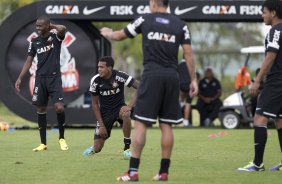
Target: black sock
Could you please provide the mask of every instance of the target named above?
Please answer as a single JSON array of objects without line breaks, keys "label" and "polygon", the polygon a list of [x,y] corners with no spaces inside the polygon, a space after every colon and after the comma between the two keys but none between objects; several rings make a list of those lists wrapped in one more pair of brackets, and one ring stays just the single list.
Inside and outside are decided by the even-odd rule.
[{"label": "black sock", "polygon": [[282,153],[282,128],[281,128],[277,130],[278,134],[278,137],[281,151]]},{"label": "black sock", "polygon": [[163,159],[165,158],[161,159],[161,163],[160,167],[159,174],[164,173],[168,173],[169,168],[170,164],[170,159]]},{"label": "black sock", "polygon": [[57,117],[59,132],[59,139],[64,139],[65,122],[65,112],[61,112],[63,113],[57,113]]},{"label": "black sock", "polygon": [[38,113],[38,122],[39,130],[41,141],[41,143],[46,145],[47,144],[46,137],[46,128],[47,126],[46,113]]},{"label": "black sock", "polygon": [[124,137],[124,151],[130,148],[131,140],[132,139]]},{"label": "black sock", "polygon": [[259,166],[263,163],[263,159],[265,147],[265,145],[267,141],[267,127],[260,126],[262,127],[255,127],[254,130],[254,140],[255,154],[254,161],[255,165]]},{"label": "black sock", "polygon": [[140,159],[138,158],[131,157],[130,160],[129,169],[128,173],[129,171],[129,175],[131,171],[136,172],[138,172],[139,165],[140,163]]}]

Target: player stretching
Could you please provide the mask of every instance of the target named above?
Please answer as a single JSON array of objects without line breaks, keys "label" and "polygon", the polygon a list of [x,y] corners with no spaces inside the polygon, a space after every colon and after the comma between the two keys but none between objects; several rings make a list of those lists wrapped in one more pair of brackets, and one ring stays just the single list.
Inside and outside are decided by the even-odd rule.
[{"label": "player stretching", "polygon": [[159,119],[161,134],[161,145],[162,151],[159,171],[153,179],[159,181],[164,181],[168,180],[168,172],[170,164],[170,159],[174,141],[172,128],[172,124],[182,123],[182,119],[179,104],[179,78],[177,69],[179,45],[183,46],[184,55],[189,71],[191,80],[190,89],[190,96],[195,96],[198,90],[195,73],[195,68],[192,53],[191,43],[189,31],[187,25],[180,19],[166,12],[168,5],[168,0],[149,0],[151,13],[138,17],[124,29],[118,31],[114,31],[109,28],[101,28],[101,34],[111,40],[122,40],[129,37],[133,38],[139,34],[142,34],[143,41],[144,69],[138,93],[134,115],[136,119],[132,148],[132,155],[130,162],[129,170],[116,179],[119,181],[138,181],[138,170],[142,151],[146,141],[146,133],[147,127],[155,123]]},{"label": "player stretching", "polygon": [[127,107],[125,103],[124,92],[124,86],[132,87],[137,89],[139,85],[139,82],[127,74],[120,71],[114,70],[114,61],[112,57],[108,56],[103,56],[98,61],[98,74],[94,76],[91,80],[90,87],[90,91],[92,94],[92,107],[96,117],[97,121],[97,126],[95,130],[94,141],[94,145],[86,149],[83,153],[83,155],[88,156],[92,155],[101,151],[107,138],[111,137],[110,136],[113,125],[117,120],[122,126],[124,137],[124,150],[123,154],[125,159],[129,159],[131,156],[130,146],[131,142],[130,136],[131,130],[131,121],[130,116],[132,108],[135,103],[135,96]]},{"label": "player stretching", "polygon": [[[19,93],[22,79],[26,74],[31,66],[34,58],[36,55],[38,60],[36,74],[35,85],[33,93],[32,102],[37,107],[38,121],[41,143],[38,147],[33,149],[33,151],[42,151],[47,149],[46,132],[46,128],[47,124],[46,117],[48,101],[49,96],[54,104],[55,110],[57,114],[58,125],[59,129],[59,143],[62,150],[68,150],[68,147],[64,138],[65,122],[65,118],[63,96],[62,82],[61,78],[60,63],[60,59],[61,45],[63,40],[64,40],[66,29],[65,25],[57,25],[50,23],[50,19],[46,16],[42,16],[37,19],[36,24],[36,29],[39,35],[39,36],[31,40],[28,50],[28,56],[20,74],[15,84],[15,88]],[[53,29],[56,29],[56,33],[49,31]]]},{"label": "player stretching", "polygon": [[[266,80],[264,84],[264,87],[259,97],[256,109],[256,113],[254,119],[254,145],[255,153],[254,160],[244,167],[237,170],[244,171],[264,171],[265,169],[263,162],[263,158],[265,147],[267,140],[267,127],[268,119],[271,118],[275,119],[276,128],[277,128],[281,152],[282,152],[282,82],[282,34],[281,36],[282,28],[282,0],[266,0],[263,4],[263,14],[262,16],[265,24],[272,26],[265,40],[266,53],[265,58],[262,64],[261,69],[256,78],[251,88],[250,93],[257,94],[260,84],[266,73]],[[282,170],[282,165],[281,161],[278,165],[269,170]]]}]

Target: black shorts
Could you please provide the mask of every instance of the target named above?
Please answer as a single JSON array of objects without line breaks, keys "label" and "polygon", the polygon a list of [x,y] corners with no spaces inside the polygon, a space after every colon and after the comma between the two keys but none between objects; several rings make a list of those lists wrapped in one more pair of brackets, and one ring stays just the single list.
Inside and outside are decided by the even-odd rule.
[{"label": "black shorts", "polygon": [[268,118],[282,118],[282,86],[280,85],[266,85],[261,92],[259,96],[256,109],[256,113],[260,115],[262,115]]},{"label": "black shorts", "polygon": [[156,122],[158,117],[160,123],[177,124],[182,122],[182,118],[180,106],[179,101],[179,78],[177,74],[171,74],[167,75],[161,74],[145,73],[147,74],[143,74],[138,92],[134,115],[135,119],[143,123],[150,125]]},{"label": "black shorts", "polygon": [[38,106],[47,106],[48,104],[49,96],[54,104],[58,102],[62,102],[63,104],[63,94],[62,81],[60,76],[55,76],[53,77],[36,77],[32,100],[32,104]]},{"label": "black shorts", "polygon": [[[118,107],[120,108],[116,108],[111,111],[101,111],[102,118],[106,129],[107,130],[108,138],[110,137],[112,128],[115,122],[117,121],[121,124],[123,123],[122,119],[119,118],[119,113],[122,106]],[[99,124],[97,121],[97,127],[96,125],[94,139],[96,139],[101,138],[99,134]],[[125,106],[125,105],[126,104],[122,105]]]}]

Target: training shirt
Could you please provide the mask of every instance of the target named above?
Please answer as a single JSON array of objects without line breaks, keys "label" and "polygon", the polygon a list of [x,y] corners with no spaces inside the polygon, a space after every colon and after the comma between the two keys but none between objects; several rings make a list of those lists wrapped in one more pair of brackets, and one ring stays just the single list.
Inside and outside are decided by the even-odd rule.
[{"label": "training shirt", "polygon": [[91,79],[89,91],[91,92],[93,96],[99,96],[99,102],[101,111],[106,110],[113,110],[116,108],[118,108],[124,104],[125,104],[124,93],[124,86],[126,86],[131,87],[135,81],[135,79],[127,74],[121,71],[113,70],[112,75],[109,79],[106,80],[100,77],[99,74],[96,75]]},{"label": "training shirt", "polygon": [[189,73],[185,60],[183,60],[179,63],[178,67],[179,75],[180,86],[181,90],[186,91],[186,92],[189,91],[189,86],[191,81]]},{"label": "training shirt", "polygon": [[37,65],[36,76],[53,76],[60,75],[60,57],[61,45],[64,38],[59,38],[57,34],[53,32],[50,32],[50,36],[46,38],[42,37],[41,35],[31,40],[28,50],[28,55],[34,57],[37,55],[37,59],[38,61]]},{"label": "training shirt", "polygon": [[271,82],[272,83],[280,83],[281,85],[282,75],[282,34],[281,36],[282,28],[282,23],[281,23],[272,27],[266,37],[265,42],[265,46],[266,52],[275,52],[277,55],[274,61],[272,66],[269,71],[266,78],[266,84]]},{"label": "training shirt", "polygon": [[143,37],[142,38],[142,43],[144,59],[144,73],[148,71],[160,73],[160,72],[172,70],[173,72],[177,71],[178,59],[178,55],[179,45],[186,44],[191,44],[190,35],[188,28],[184,21],[175,16],[168,13],[153,13],[140,16],[134,20],[124,28],[126,35],[130,38],[134,37],[141,33]]},{"label": "training shirt", "polygon": [[213,97],[218,94],[218,90],[222,89],[221,88],[220,82],[215,78],[214,77],[211,81],[206,78],[205,78],[201,80],[200,79],[199,86],[199,94],[200,94],[205,97]]}]

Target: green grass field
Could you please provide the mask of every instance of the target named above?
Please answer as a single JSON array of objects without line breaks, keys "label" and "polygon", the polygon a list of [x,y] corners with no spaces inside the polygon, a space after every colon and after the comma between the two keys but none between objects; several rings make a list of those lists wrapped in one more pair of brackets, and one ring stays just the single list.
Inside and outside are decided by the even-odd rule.
[{"label": "green grass field", "polygon": [[[92,143],[93,130],[87,129],[66,129],[66,138],[70,148],[69,151],[60,151],[58,141],[58,131],[48,130],[48,150],[43,152],[32,152],[31,149],[39,144],[39,136],[37,130],[17,130],[14,132],[0,132],[0,184],[12,184],[16,183],[25,184],[49,183],[54,184],[114,183],[117,176],[127,170],[128,166],[128,161],[122,159],[123,136],[120,129],[113,129],[111,138],[106,143],[102,152],[91,157],[83,157],[81,152]],[[252,159],[253,153],[253,131],[250,129],[232,130],[214,129],[189,129],[175,128],[175,142],[169,178],[169,183],[225,183],[278,183],[281,179],[281,173],[268,171],[253,173],[240,173],[235,169],[242,166]],[[156,183],[151,181],[152,176],[159,170],[160,146],[160,131],[156,128],[152,128],[148,130],[147,143],[143,153],[139,173],[140,183]],[[281,157],[276,131],[271,128],[265,155],[265,165],[267,169],[275,165],[280,161]],[[214,134],[224,131],[229,135],[221,136],[214,138],[208,138],[208,134]]]}]

